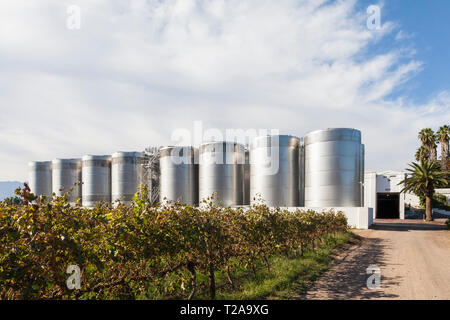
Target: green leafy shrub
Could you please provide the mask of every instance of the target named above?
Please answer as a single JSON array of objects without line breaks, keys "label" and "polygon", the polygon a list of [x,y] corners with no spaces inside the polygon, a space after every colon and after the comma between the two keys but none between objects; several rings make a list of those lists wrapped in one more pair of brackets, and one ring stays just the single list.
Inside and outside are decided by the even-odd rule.
[{"label": "green leafy shrub", "polygon": [[[433,196],[432,203],[432,207],[445,210],[450,211],[450,207],[447,203],[447,199],[445,195],[436,194]],[[425,208],[425,196],[421,195],[419,195],[420,203],[421,208]]]},{"label": "green leafy shrub", "polygon": [[[305,249],[312,249],[322,239],[334,233],[347,230],[347,219],[341,212],[317,213],[311,210],[290,212],[280,208],[271,209],[263,205],[255,205],[248,209],[216,207],[212,198],[204,202],[200,208],[178,203],[153,206],[148,199],[148,191],[145,187],[135,196],[132,203],[127,205],[119,203],[113,207],[102,203],[91,209],[83,208],[80,204],[72,205],[68,203],[67,196],[54,196],[50,199],[40,198],[38,203],[27,187],[16,192],[23,198],[23,205],[0,201],[0,299],[133,299],[141,297],[152,297],[189,299],[194,297],[200,285],[208,287],[211,299],[215,296],[215,270],[226,270],[229,283],[233,283],[233,265],[239,265],[250,270],[261,264],[270,269],[269,256],[276,254],[291,256],[301,256]],[[66,272],[68,265],[78,265],[81,270],[81,289],[69,290],[65,283],[69,276]]]}]

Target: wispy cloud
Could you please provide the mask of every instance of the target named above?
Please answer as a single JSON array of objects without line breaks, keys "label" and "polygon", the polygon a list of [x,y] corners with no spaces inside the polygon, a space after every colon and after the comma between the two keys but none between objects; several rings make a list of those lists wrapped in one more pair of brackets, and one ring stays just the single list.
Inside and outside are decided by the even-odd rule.
[{"label": "wispy cloud", "polygon": [[449,116],[448,92],[443,92],[423,105],[416,105],[406,97],[390,100],[389,95],[422,69],[422,63],[409,55],[405,60],[400,41],[395,51],[371,54],[371,49],[392,32],[407,33],[388,21],[384,21],[381,30],[368,30],[366,26],[366,12],[355,11],[355,1],[348,1],[190,0],[76,1],[82,10],[81,30],[66,29],[68,2],[52,0],[33,1],[15,0],[0,2],[0,124],[0,180],[26,179],[26,162],[32,160],[79,156],[88,153],[109,153],[118,150],[140,150],[149,145],[170,144],[171,132],[178,128],[191,128],[194,120],[202,120],[205,127],[230,128],[276,128],[284,132],[301,136],[311,130],[337,126],[348,126],[362,129],[367,152],[367,169],[403,169],[414,153],[416,133],[421,127],[434,126]]}]

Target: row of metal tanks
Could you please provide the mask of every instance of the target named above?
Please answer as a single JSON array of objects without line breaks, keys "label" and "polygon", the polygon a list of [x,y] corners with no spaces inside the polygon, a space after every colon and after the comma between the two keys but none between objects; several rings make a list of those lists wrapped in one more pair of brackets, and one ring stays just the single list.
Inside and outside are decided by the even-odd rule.
[{"label": "row of metal tanks", "polygon": [[[214,195],[214,203],[226,206],[237,206],[263,202],[269,206],[308,207],[363,207],[364,147],[361,143],[361,132],[355,129],[341,128],[313,131],[301,139],[290,135],[262,136],[254,138],[248,151],[240,144],[232,142],[210,142],[202,144],[199,149],[192,147],[167,147],[160,149],[160,202],[167,200],[196,205]],[[50,195],[52,191],[58,195],[65,191],[78,181],[84,182],[72,191],[70,199],[81,198],[84,206],[91,207],[98,201],[113,202],[117,200],[128,203],[142,182],[144,153],[136,152],[119,152],[109,156],[86,156],[81,159],[58,159],[51,162],[30,162],[30,189],[36,194]]]},{"label": "row of metal tanks", "polygon": [[93,207],[97,202],[101,201],[109,203],[119,200],[126,203],[131,200],[142,182],[143,172],[143,158],[144,154],[139,152],[116,152],[112,156],[106,155],[87,155],[79,159],[56,159],[52,161],[29,162],[29,186],[32,192],[37,195],[51,196],[52,192],[59,196],[69,192],[68,200],[74,203],[77,199],[81,199],[83,205],[87,207]]}]

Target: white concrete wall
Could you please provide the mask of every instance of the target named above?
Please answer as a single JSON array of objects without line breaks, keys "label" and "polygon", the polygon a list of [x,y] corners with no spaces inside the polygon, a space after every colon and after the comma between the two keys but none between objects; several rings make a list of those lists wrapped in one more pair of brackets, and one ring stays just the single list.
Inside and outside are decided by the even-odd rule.
[{"label": "white concrete wall", "polygon": [[368,229],[373,223],[373,208],[363,207],[291,207],[287,208],[289,211],[302,210],[313,210],[317,212],[323,212],[333,210],[336,212],[341,210],[347,218],[348,224],[351,227],[359,229]]},{"label": "white concrete wall", "polygon": [[[374,214],[373,208],[365,207],[286,207],[291,213],[297,210],[307,211],[305,210],[312,210],[319,213],[334,210],[335,212],[342,211],[347,218],[348,225],[353,228],[362,229],[367,229],[373,224]],[[248,210],[251,206],[237,206]]]},{"label": "white concrete wall", "polygon": [[405,193],[400,193],[399,198],[399,214],[399,218],[403,220],[404,218],[405,220]]},{"label": "white concrete wall", "polygon": [[377,181],[376,172],[367,171],[365,172],[364,181],[364,207],[368,207],[373,208],[373,213],[375,216],[376,208],[376,183]]},{"label": "white concrete wall", "polygon": [[419,208],[420,206],[420,201],[419,197],[412,193],[408,193],[410,192],[404,194],[405,200],[404,199],[405,205],[409,205],[414,208]]}]

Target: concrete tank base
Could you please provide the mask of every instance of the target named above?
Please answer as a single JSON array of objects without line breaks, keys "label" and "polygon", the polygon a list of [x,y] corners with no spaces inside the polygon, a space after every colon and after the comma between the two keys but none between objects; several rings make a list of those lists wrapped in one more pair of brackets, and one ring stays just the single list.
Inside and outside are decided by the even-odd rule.
[{"label": "concrete tank base", "polygon": [[[352,228],[361,229],[369,229],[373,222],[373,208],[365,207],[285,207],[281,209],[286,209],[291,212],[295,212],[297,210],[303,211],[312,210],[318,213],[323,213],[332,210],[335,212],[341,211],[347,218],[348,226]],[[250,206],[239,206],[249,210]],[[270,207],[270,209],[275,209],[275,207]]]}]

